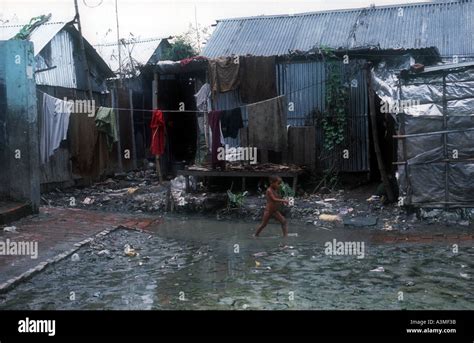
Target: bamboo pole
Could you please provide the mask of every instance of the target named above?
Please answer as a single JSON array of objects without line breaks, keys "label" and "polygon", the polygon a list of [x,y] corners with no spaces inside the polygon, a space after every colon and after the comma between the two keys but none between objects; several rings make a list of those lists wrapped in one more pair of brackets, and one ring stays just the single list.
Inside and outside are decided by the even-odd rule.
[{"label": "bamboo pole", "polygon": [[[153,109],[157,109],[158,107],[158,82],[159,78],[158,77],[158,73],[154,72],[153,88],[152,92],[153,96]],[[159,178],[160,183],[164,182],[163,181],[163,177],[161,171],[160,161],[160,157],[161,156],[157,155],[155,156],[156,172]]]}]

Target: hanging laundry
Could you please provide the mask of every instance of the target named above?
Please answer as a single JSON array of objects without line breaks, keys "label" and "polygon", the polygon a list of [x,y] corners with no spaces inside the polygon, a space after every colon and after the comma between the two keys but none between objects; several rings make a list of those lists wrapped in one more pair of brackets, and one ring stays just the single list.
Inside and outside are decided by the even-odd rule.
[{"label": "hanging laundry", "polygon": [[195,95],[194,95],[196,99],[196,108],[200,111],[204,112],[210,110],[211,107],[210,104],[211,86],[207,83],[205,83]]},{"label": "hanging laundry", "polygon": [[240,88],[239,90],[242,101],[249,104],[272,98],[278,96],[277,89],[275,57],[255,56],[243,56],[239,58],[240,64]]},{"label": "hanging laundry", "polygon": [[67,134],[71,112],[72,108],[64,101],[53,97],[47,94],[43,93],[43,106],[42,104],[43,115],[40,133],[40,159],[42,164],[46,164],[49,158],[53,155],[55,150],[60,146],[61,141],[67,139]]},{"label": "hanging laundry", "polygon": [[96,127],[94,117],[90,117],[87,115],[76,113],[72,113],[70,120],[70,127],[68,136],[69,142],[69,147],[73,169],[74,172],[81,175],[87,174],[91,172],[98,136],[98,131]]},{"label": "hanging laundry", "polygon": [[159,110],[154,110],[152,115],[152,119],[150,125],[152,131],[151,146],[150,150],[152,155],[159,156],[163,155],[165,146],[165,122],[163,113]]},{"label": "hanging laundry", "polygon": [[270,150],[278,152],[286,151],[287,147],[287,113],[286,96],[280,96],[275,98],[249,105],[247,105],[248,117],[248,142],[250,146],[265,150]]},{"label": "hanging laundry", "polygon": [[[212,143],[213,131],[210,122],[210,118],[209,120],[210,112],[208,115],[208,123],[209,131],[208,129],[209,143],[209,150],[212,151]],[[218,131],[216,134],[218,135],[220,144],[225,145],[225,140],[223,136],[222,129],[221,121],[219,119],[218,127]],[[218,111],[221,112],[223,111]]]},{"label": "hanging laundry", "polygon": [[224,168],[225,166],[225,160],[218,160],[218,148],[223,146],[223,137],[220,139],[213,139],[222,135],[221,130],[220,119],[223,111],[211,111],[209,114],[209,122],[210,130],[212,135],[211,138],[211,153],[212,169],[217,167]]},{"label": "hanging laundry", "polygon": [[100,107],[97,112],[95,119],[96,126],[99,132],[102,132],[106,134],[109,151],[111,151],[113,147],[113,143],[118,141],[118,134],[116,116],[114,110],[111,108],[104,107]]},{"label": "hanging laundry", "polygon": [[222,93],[230,91],[239,88],[239,73],[240,63],[236,63],[234,57],[221,57],[216,59],[209,61],[209,74],[211,81],[212,91],[215,93]]},{"label": "hanging laundry", "polygon": [[244,127],[243,125],[242,114],[240,107],[230,110],[225,110],[221,117],[221,122],[223,137],[230,137],[235,139],[238,135],[240,129]]},{"label": "hanging laundry", "polygon": [[192,62],[204,62],[208,60],[207,57],[201,56],[193,56],[195,57],[186,58],[179,61],[181,67],[185,67],[186,66]]}]

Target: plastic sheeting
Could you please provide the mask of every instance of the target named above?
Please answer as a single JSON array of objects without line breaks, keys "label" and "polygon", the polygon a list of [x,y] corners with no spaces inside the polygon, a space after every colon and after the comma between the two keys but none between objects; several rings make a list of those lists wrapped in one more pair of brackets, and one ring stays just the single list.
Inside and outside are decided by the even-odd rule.
[{"label": "plastic sheeting", "polygon": [[400,190],[400,196],[404,197],[404,204],[420,207],[474,207],[474,66],[461,69],[447,68],[436,72],[412,75],[404,79],[398,79],[399,71],[407,68],[408,60],[405,58],[391,63],[383,62],[372,71],[374,90],[383,101],[402,104],[399,113],[392,113],[398,124],[398,135],[405,136],[398,141],[398,162],[407,162],[398,166],[398,179]]}]

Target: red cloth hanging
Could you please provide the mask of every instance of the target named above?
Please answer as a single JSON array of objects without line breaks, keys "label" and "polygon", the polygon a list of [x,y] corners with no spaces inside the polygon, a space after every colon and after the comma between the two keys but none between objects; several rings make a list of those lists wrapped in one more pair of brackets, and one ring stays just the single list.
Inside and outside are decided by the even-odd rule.
[{"label": "red cloth hanging", "polygon": [[165,146],[165,124],[163,112],[159,110],[154,110],[152,116],[150,127],[152,131],[151,148],[150,148],[152,155],[156,155],[160,156],[163,155]]}]

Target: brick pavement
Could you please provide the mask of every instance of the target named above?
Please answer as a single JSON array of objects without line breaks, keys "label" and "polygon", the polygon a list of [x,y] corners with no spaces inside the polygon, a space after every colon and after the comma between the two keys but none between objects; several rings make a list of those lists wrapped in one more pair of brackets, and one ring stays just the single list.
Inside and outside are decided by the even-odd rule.
[{"label": "brick pavement", "polygon": [[145,229],[160,217],[142,216],[127,214],[107,213],[70,208],[42,207],[39,215],[26,217],[9,225],[17,226],[17,233],[0,231],[0,241],[4,242],[8,239],[15,242],[38,242],[38,259],[33,259],[29,256],[0,256],[0,285],[10,279],[18,276],[36,266],[47,261],[64,252],[74,248],[76,244],[104,230],[123,226],[136,229]]}]

